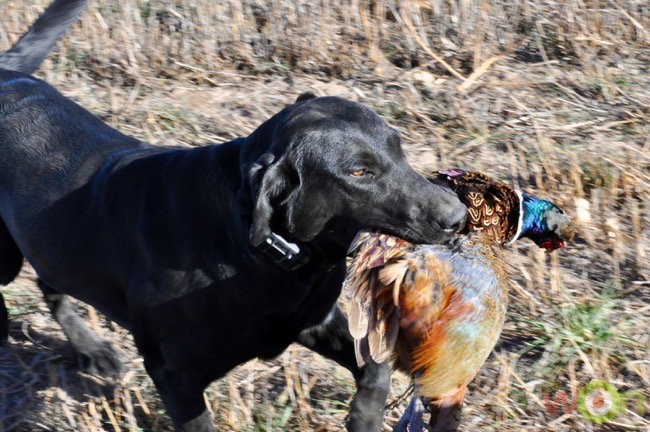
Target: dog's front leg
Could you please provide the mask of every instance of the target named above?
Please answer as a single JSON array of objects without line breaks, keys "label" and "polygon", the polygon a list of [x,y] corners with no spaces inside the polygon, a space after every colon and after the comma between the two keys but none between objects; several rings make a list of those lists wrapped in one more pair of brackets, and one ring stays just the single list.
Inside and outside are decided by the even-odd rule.
[{"label": "dog's front leg", "polygon": [[178,432],[215,432],[209,414],[205,405],[203,394],[205,386],[200,378],[191,371],[182,371],[169,369],[163,357],[158,353],[149,353],[144,354],[145,367],[155,384],[167,409],[170,416],[174,422]]},{"label": "dog's front leg", "polygon": [[379,364],[371,360],[362,368],[358,367],[356,359],[353,340],[348,330],[347,318],[336,304],[324,323],[301,332],[298,342],[310,349],[337,362],[350,370],[355,378],[357,386],[357,391],[352,402],[346,427],[349,432],[372,432],[380,430],[383,422],[384,409],[390,388],[391,368],[389,364]]},{"label": "dog's front leg", "polygon": [[179,432],[215,432],[215,430],[211,423],[210,417],[207,409],[197,417],[189,421],[182,424],[177,424],[176,429]]}]

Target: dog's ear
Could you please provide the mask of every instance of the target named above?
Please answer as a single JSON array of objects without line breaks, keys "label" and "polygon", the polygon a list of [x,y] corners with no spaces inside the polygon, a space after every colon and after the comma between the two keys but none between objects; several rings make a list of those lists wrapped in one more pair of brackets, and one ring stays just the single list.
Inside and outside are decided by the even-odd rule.
[{"label": "dog's ear", "polygon": [[251,226],[250,238],[252,245],[258,247],[271,233],[271,221],[273,214],[272,200],[280,195],[285,193],[290,186],[290,181],[280,161],[271,153],[266,153],[259,157],[257,161],[253,163],[249,171],[249,182],[253,199],[252,228]]},{"label": "dog's ear", "polygon": [[299,95],[295,102],[296,103],[306,100],[315,98],[317,97],[313,92],[309,91],[307,92],[305,92]]}]

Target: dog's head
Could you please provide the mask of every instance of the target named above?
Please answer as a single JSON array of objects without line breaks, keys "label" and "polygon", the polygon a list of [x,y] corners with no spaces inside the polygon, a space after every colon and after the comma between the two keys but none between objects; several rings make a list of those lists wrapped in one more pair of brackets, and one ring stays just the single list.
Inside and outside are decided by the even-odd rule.
[{"label": "dog's head", "polygon": [[251,224],[251,241],[256,247],[274,231],[291,241],[338,247],[345,251],[356,233],[362,229],[375,229],[398,236],[415,243],[433,243],[447,240],[464,224],[466,209],[451,190],[429,182],[410,167],[401,148],[399,133],[384,122],[374,111],[354,102],[334,97],[303,97],[298,102],[286,108],[261,126],[243,142],[241,155],[242,193],[247,194],[252,205]]}]

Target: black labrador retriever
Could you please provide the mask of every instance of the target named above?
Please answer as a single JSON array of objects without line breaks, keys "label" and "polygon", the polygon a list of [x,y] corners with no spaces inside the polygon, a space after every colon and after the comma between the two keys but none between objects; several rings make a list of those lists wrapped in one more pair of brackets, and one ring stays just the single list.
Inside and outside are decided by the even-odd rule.
[{"label": "black labrador retriever", "polygon": [[[7,284],[17,276],[24,258],[34,267],[47,302],[75,350],[85,358],[90,368],[101,373],[119,372],[121,363],[113,347],[93,333],[73,310],[66,294],[89,303],[132,332],[137,346],[171,416],[180,431],[214,431],[204,404],[203,390],[211,382],[248,359],[274,357],[295,341],[341,363],[354,373],[358,387],[347,428],[364,432],[378,429],[388,388],[389,367],[373,364],[358,369],[344,316],[335,304],[344,278],[346,250],[358,230],[376,228],[421,244],[445,241],[463,224],[466,210],[453,193],[424,179],[409,166],[400,147],[400,136],[370,109],[340,98],[305,96],[268,120],[248,136],[224,144],[190,148],[151,146],[116,131],[42,81],[21,72],[31,72],[34,61],[8,61],[2,55],[0,75],[0,283]],[[70,19],[82,2],[56,0]],[[40,23],[44,26],[65,27],[64,13]],[[12,57],[37,57],[25,46],[12,52]],[[3,301],[0,331],[7,338],[7,314]]]}]

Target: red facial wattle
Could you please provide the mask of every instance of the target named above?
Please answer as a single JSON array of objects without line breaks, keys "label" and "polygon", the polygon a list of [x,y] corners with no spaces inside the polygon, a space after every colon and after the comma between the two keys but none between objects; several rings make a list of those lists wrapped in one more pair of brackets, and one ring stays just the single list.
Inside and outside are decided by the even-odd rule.
[{"label": "red facial wattle", "polygon": [[566,246],[562,240],[552,239],[551,239],[546,241],[541,244],[541,247],[545,249],[548,253],[552,252],[557,249],[562,249]]}]

